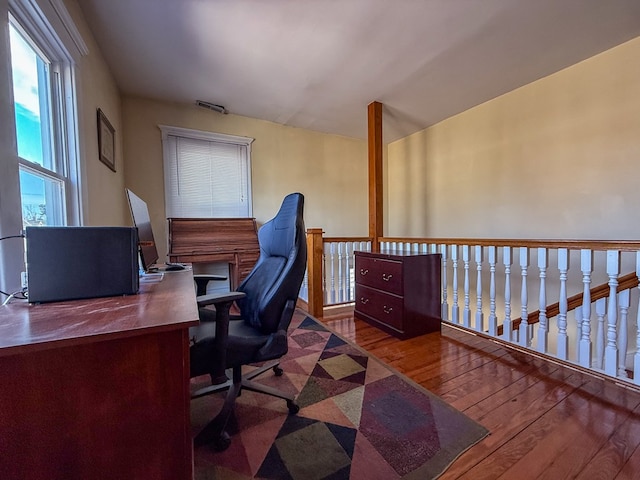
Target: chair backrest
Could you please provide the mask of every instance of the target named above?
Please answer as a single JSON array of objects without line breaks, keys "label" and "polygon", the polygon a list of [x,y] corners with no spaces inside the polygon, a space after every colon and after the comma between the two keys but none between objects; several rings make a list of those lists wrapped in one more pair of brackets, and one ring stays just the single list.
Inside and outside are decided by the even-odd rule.
[{"label": "chair backrest", "polygon": [[303,216],[304,196],[300,193],[292,193],[285,197],[276,216],[261,227],[258,233],[260,248],[260,257],[252,270],[237,289],[246,294],[245,298],[237,302],[244,320],[263,333],[272,333],[278,330],[285,307],[288,301],[296,302],[306,269],[307,254],[305,229]]}]

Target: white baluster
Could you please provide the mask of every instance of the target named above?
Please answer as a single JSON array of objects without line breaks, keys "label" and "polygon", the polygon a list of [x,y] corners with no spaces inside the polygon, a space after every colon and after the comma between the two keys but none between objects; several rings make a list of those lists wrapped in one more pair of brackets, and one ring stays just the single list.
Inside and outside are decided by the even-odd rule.
[{"label": "white baluster", "polygon": [[489,334],[493,336],[497,336],[497,327],[496,304],[496,282],[495,278],[496,268],[496,246],[490,246],[487,248],[488,252],[488,260],[490,267],[490,303],[489,326]]},{"label": "white baluster", "polygon": [[[634,383],[640,385],[640,294],[639,297],[639,302],[637,311],[636,326],[636,352],[634,356],[634,364],[633,379]],[[636,275],[640,280],[640,252],[636,252]],[[640,282],[638,288],[640,291]]]},{"label": "white baluster", "polygon": [[299,295],[301,299],[308,302],[308,269],[305,269],[305,271],[301,288],[300,295]]},{"label": "white baluster", "polygon": [[346,245],[346,286],[347,296],[346,301],[350,302],[354,301],[354,295],[353,288],[352,275],[354,264],[354,242],[348,242]]},{"label": "white baluster", "polygon": [[441,313],[443,321],[448,321],[449,319],[448,313],[449,309],[447,294],[448,290],[447,277],[447,245],[443,244],[441,245],[442,265],[442,309]]},{"label": "white baluster", "polygon": [[519,330],[520,332],[519,337],[520,345],[527,347],[529,347],[531,343],[531,339],[529,334],[528,313],[528,298],[527,279],[529,263],[530,260],[528,247],[520,247],[521,286],[521,321]]},{"label": "white baluster", "polygon": [[582,315],[581,332],[580,332],[578,352],[578,360],[579,364],[586,367],[590,366],[592,361],[591,326],[591,301],[590,292],[591,276],[593,265],[593,252],[588,249],[581,249],[581,269],[583,276],[583,298],[581,311]]},{"label": "white baluster", "polygon": [[322,260],[323,264],[322,273],[323,271],[322,277],[324,297],[324,305],[329,304],[329,291],[327,283],[327,276],[328,272],[327,265],[327,253],[329,246],[326,242],[323,245],[323,256]]},{"label": "white baluster", "polygon": [[504,295],[505,309],[505,318],[503,324],[503,338],[511,342],[513,337],[513,332],[511,314],[511,282],[510,278],[512,261],[512,252],[511,247],[505,246],[507,247],[503,247],[503,261],[505,269],[505,291]]},{"label": "white baluster", "polygon": [[601,298],[595,302],[595,306],[597,321],[597,327],[595,347],[596,347],[596,357],[593,362],[593,367],[599,369],[603,369],[604,367],[605,332],[604,324],[605,322],[604,318],[606,313],[607,305],[606,298]]},{"label": "white baluster", "polygon": [[579,306],[574,309],[574,318],[576,326],[576,335],[575,339],[576,349],[576,362],[580,364],[580,345],[582,337],[582,325],[583,319],[582,306]]},{"label": "white baluster", "polygon": [[459,322],[459,317],[458,294],[458,277],[457,273],[458,259],[458,245],[451,245],[451,253],[452,267],[453,271],[452,274],[453,275],[452,280],[453,300],[452,311],[452,317],[451,321],[456,324],[460,323]]},{"label": "white baluster", "polygon": [[330,294],[331,304],[336,304],[336,293],[335,270],[335,255],[336,245],[333,241],[330,244]]},{"label": "white baluster", "polygon": [[482,302],[482,273],[483,251],[482,246],[475,246],[475,258],[477,274],[476,285],[476,311],[475,326],[476,330],[482,332],[484,329],[484,322]]},{"label": "white baluster", "polygon": [[542,248],[538,248],[538,263],[540,284],[539,291],[539,314],[538,339],[538,351],[542,353],[547,353],[548,345],[548,320],[546,314],[546,307],[547,303],[546,294],[546,273],[548,266],[548,253],[546,248],[540,247]]},{"label": "white baluster", "polygon": [[624,378],[628,377],[626,370],[626,360],[628,345],[627,320],[630,303],[630,291],[628,289],[622,291],[618,294],[618,298],[620,313],[620,317],[618,333],[618,376]]},{"label": "white baluster", "polygon": [[567,274],[569,266],[569,258],[568,251],[566,248],[558,249],[558,268],[560,272],[559,276],[560,280],[559,311],[557,323],[558,327],[558,334],[557,343],[558,341],[557,354],[558,358],[564,360],[568,360],[568,346],[567,323],[567,311],[568,307],[567,302],[567,289],[566,285],[567,279]]},{"label": "white baluster", "polygon": [[464,301],[463,320],[464,327],[471,328],[470,321],[470,281],[469,277],[470,255],[470,247],[467,245],[462,245],[462,253],[464,268]]},{"label": "white baluster", "polygon": [[607,274],[609,278],[609,293],[607,315],[607,331],[606,340],[604,369],[606,374],[616,377],[618,369],[617,338],[617,292],[620,258],[620,252],[616,251],[606,251],[607,263]]},{"label": "white baluster", "polygon": [[344,260],[344,242],[340,242],[337,244],[338,266],[338,303],[345,302],[345,287]]}]

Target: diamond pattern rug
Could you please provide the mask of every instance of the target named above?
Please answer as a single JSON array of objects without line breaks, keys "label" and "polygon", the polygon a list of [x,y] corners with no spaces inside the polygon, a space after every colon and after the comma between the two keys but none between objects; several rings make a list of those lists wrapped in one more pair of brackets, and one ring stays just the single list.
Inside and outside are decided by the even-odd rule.
[{"label": "diamond pattern rug", "polygon": [[[232,438],[231,446],[225,452],[216,452],[209,446],[197,447],[194,452],[195,480],[229,479],[326,480],[354,479],[379,480],[406,479],[435,479],[462,453],[487,435],[487,430],[421,387],[300,311],[296,311],[290,329],[289,352],[279,363],[285,372],[280,378],[269,372],[255,379],[283,390],[295,393],[301,411],[296,415],[288,415],[285,401],[244,390],[237,401],[234,416],[226,429]],[[191,402],[192,427],[194,435],[216,414],[222,402],[222,396],[210,395]]]}]

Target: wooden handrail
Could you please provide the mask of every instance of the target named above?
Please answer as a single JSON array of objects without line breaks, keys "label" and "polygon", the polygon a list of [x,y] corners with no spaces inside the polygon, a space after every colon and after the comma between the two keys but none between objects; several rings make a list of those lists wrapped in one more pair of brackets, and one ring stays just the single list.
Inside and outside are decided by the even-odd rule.
[{"label": "wooden handrail", "polygon": [[323,237],[323,243],[337,243],[344,242],[348,243],[359,242],[373,242],[373,238],[369,237]]},{"label": "wooden handrail", "polygon": [[565,240],[559,239],[490,239],[468,238],[417,238],[389,237],[380,237],[379,242],[418,243],[456,245],[509,247],[550,248],[585,249],[598,250],[613,250],[634,252],[640,250],[640,242],[628,240],[581,240],[569,239]]}]

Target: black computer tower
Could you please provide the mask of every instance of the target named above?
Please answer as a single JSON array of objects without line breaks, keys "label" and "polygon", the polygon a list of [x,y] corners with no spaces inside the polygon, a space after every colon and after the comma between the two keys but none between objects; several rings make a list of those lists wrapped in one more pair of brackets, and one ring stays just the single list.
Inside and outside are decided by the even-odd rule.
[{"label": "black computer tower", "polygon": [[139,288],[138,247],[137,232],[135,228],[126,227],[26,227],[26,247],[28,298],[30,303],[36,303],[88,298],[135,294]]}]

